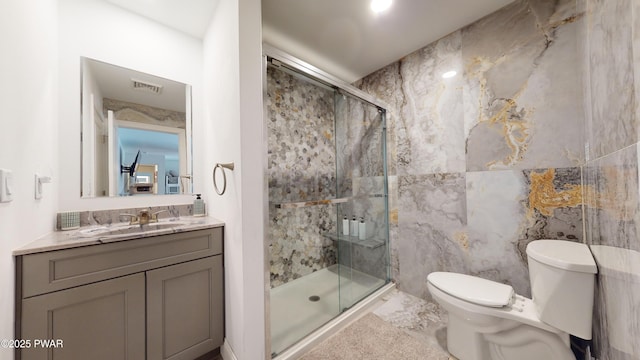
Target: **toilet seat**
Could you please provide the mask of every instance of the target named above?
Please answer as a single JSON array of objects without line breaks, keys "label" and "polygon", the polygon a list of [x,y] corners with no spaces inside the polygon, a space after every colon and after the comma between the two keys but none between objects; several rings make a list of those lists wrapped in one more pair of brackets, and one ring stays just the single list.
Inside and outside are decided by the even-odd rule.
[{"label": "toilet seat", "polygon": [[512,302],[515,292],[511,286],[493,281],[477,277],[464,274],[448,272],[435,272],[428,275],[428,279],[434,286],[448,294],[469,302],[483,306],[496,307],[503,307]]},{"label": "toilet seat", "polygon": [[[536,312],[534,303],[531,299],[518,295],[513,292],[512,300],[502,307],[487,306],[472,302],[451,294],[446,291],[441,289],[433,283],[434,278],[437,283],[440,275],[432,276],[439,273],[430,273],[427,278],[427,286],[430,292],[435,298],[445,300],[438,302],[446,309],[446,303],[472,313],[486,315],[511,320],[528,325],[557,334],[565,335],[566,333],[541,321]],[[488,280],[475,277],[475,279],[484,280],[496,284],[505,286],[514,290],[509,286]],[[470,275],[458,274],[470,277]]]}]

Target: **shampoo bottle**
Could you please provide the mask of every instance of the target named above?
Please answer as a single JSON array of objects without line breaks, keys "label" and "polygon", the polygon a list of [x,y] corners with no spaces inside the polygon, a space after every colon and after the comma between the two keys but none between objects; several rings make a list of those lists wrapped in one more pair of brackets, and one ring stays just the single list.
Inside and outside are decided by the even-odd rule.
[{"label": "shampoo bottle", "polygon": [[350,236],[357,237],[358,237],[358,222],[355,216],[353,216],[353,218],[350,222]]},{"label": "shampoo bottle", "polygon": [[201,194],[196,194],[196,199],[194,200],[193,207],[193,216],[205,216],[205,204],[203,199],[201,199]]},{"label": "shampoo bottle", "polygon": [[366,224],[363,217],[361,217],[358,226],[359,227],[358,231],[359,239],[361,240],[365,240],[366,238]]},{"label": "shampoo bottle", "polygon": [[345,215],[342,221],[342,234],[345,236],[349,236],[350,232],[350,228],[349,221],[346,215]]}]

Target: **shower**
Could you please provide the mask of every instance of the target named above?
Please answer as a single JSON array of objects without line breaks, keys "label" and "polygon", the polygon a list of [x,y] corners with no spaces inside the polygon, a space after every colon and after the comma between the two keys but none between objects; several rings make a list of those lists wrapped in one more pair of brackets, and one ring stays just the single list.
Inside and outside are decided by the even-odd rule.
[{"label": "shower", "polygon": [[266,113],[269,209],[269,217],[266,241],[269,249],[271,342],[272,356],[277,355],[341,314],[389,282],[389,257],[388,194],[386,159],[386,109],[368,95],[299,60],[266,46]]}]

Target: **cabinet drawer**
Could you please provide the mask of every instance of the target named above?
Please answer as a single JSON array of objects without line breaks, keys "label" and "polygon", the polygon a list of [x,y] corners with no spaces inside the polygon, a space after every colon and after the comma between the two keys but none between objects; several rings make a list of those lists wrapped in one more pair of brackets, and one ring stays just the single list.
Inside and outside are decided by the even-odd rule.
[{"label": "cabinet drawer", "polygon": [[71,249],[22,256],[21,260],[22,296],[24,298],[77,286],[191,260],[222,253],[223,227],[211,229],[179,233]]}]

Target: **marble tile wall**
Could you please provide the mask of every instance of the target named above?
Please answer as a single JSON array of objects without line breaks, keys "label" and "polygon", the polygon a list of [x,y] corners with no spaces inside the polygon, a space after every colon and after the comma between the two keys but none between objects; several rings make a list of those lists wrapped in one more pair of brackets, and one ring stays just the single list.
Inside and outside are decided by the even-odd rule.
[{"label": "marble tile wall", "polygon": [[[510,5],[413,53],[357,82],[356,86],[389,104],[390,175],[397,176],[398,201],[391,228],[391,261],[392,275],[401,290],[424,299],[430,299],[426,286],[426,276],[433,271],[455,271],[473,274],[513,285],[516,291],[524,295],[530,295],[525,250],[528,241],[543,238],[583,241],[581,166],[584,162],[583,148],[584,110],[577,37],[584,17],[572,0],[545,1],[519,0]],[[455,70],[456,76],[444,79],[442,73]]]},{"label": "marble tile wall", "polygon": [[640,359],[640,242],[638,237],[640,233],[640,194],[638,176],[639,144],[632,145],[587,163],[585,170],[585,178],[594,183],[587,194],[586,221],[587,237],[599,270],[596,286],[594,328],[594,352],[598,359]]},{"label": "marble tile wall", "polygon": [[589,150],[583,177],[591,186],[585,189],[585,222],[587,242],[590,246],[599,270],[596,286],[594,321],[594,355],[600,360],[640,360],[640,235],[639,142],[638,133],[640,126],[640,2],[633,0],[608,1],[602,0],[579,0],[578,4],[586,12],[581,49],[584,60],[585,109],[587,115],[586,134]]},{"label": "marble tile wall", "polygon": [[184,129],[186,128],[186,113],[177,111],[169,110],[112,99],[108,98],[103,98],[103,112],[106,119],[108,110],[114,111],[115,117],[120,120],[130,121],[162,126],[174,127]]},{"label": "marble tile wall", "polygon": [[[295,75],[270,67],[267,72],[267,81],[269,185],[269,199],[272,204],[298,202],[307,203],[324,199],[349,198],[345,203],[279,209],[271,205],[269,231],[271,259],[271,286],[275,287],[324,267],[337,263],[383,279],[387,278],[388,252],[386,244],[387,233],[382,152],[383,128],[381,115],[376,107],[346,95],[312,84]],[[346,215],[350,219],[364,219],[368,228],[366,238],[336,236],[342,229],[340,220]]]},{"label": "marble tile wall", "polygon": [[275,287],[337,262],[337,245],[323,234],[337,232],[337,211],[335,205],[322,205],[278,210],[274,205],[279,203],[300,202],[336,198],[336,164],[334,119],[335,115],[333,92],[305,81],[298,77],[269,66],[267,72],[267,105],[268,157],[269,215],[270,221],[268,231],[270,255],[271,287]]},{"label": "marble tile wall", "polygon": [[[517,0],[510,5],[411,54],[357,81],[355,85],[388,104],[387,157],[389,173],[391,275],[401,290],[427,300],[426,275],[433,271],[455,271],[473,274],[513,285],[518,294],[530,295],[525,248],[530,241],[544,237],[589,243],[599,268],[595,298],[593,354],[599,359],[640,359],[640,189],[639,185],[640,143],[640,0]],[[275,171],[286,146],[299,147],[306,134],[294,133],[285,139],[269,139],[284,150],[270,155],[274,165],[271,195],[285,201],[323,191],[321,185],[333,180],[328,172],[315,170],[315,178],[298,169],[290,173]],[[296,250],[303,254],[314,252],[318,263],[335,261],[335,248],[315,234],[302,242],[316,250],[286,249],[275,267],[286,268]],[[356,168],[350,177],[337,178],[342,193],[356,195],[360,186],[376,189],[375,175]],[[290,213],[291,218],[330,218],[334,213]],[[371,202],[361,207],[344,208],[344,212],[372,211]],[[353,108],[345,113],[365,119],[365,110]],[[273,270],[285,278],[298,276],[294,270]],[[444,80],[442,73],[456,70],[458,75]],[[330,139],[320,131],[314,138],[323,142]],[[272,122],[280,109],[272,104]],[[351,167],[345,159],[338,169]],[[284,106],[296,100],[282,98]],[[284,222],[280,216],[274,216],[272,222]],[[342,160],[326,158],[325,164]],[[282,226],[278,236],[287,237]],[[347,128],[336,131],[350,133]],[[284,184],[300,184],[293,188]]]},{"label": "marble tile wall", "polygon": [[[80,226],[103,225],[108,225],[114,223],[127,222],[129,219],[125,217],[121,214],[137,214],[142,210],[148,210],[152,213],[157,213],[158,219],[173,218],[184,216],[193,216],[193,204],[186,204],[184,205],[176,205],[158,206],[139,208],[129,208],[106,210],[84,211],[79,212],[80,220]],[[61,230],[61,213],[58,213],[56,217],[56,229]]]}]

